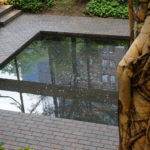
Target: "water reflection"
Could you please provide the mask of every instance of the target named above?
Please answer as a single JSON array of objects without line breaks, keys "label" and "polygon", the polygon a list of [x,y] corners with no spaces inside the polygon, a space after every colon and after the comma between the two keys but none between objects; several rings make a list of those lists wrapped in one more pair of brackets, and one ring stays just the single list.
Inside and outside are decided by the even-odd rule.
[{"label": "water reflection", "polygon": [[4,109],[47,115],[53,117],[67,118],[92,122],[117,125],[117,92],[116,71],[116,67],[119,61],[127,49],[127,42],[123,42],[114,40],[108,41],[97,39],[82,38],[51,36],[46,36],[44,37],[40,37],[34,41],[10,62],[0,72],[0,108]]}]

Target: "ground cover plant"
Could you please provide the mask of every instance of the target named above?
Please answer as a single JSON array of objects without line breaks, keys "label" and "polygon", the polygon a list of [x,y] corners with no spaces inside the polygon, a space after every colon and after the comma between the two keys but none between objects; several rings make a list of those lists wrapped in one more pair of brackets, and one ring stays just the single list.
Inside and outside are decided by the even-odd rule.
[{"label": "ground cover plant", "polygon": [[[6,150],[3,146],[6,144],[4,142],[0,142],[0,150]],[[25,147],[23,148],[18,149],[21,150],[34,150],[27,147]]]},{"label": "ground cover plant", "polygon": [[9,4],[13,5],[17,8],[21,9],[25,11],[28,11],[36,13],[39,12],[44,11],[44,12],[56,15],[63,15],[85,16],[89,15],[91,16],[108,17],[121,18],[125,19],[128,18],[128,7],[127,0],[8,0],[7,4]]},{"label": "ground cover plant", "polygon": [[92,0],[87,4],[85,12],[89,14],[89,15],[103,17],[108,17],[123,18],[123,19],[128,18],[128,5],[126,1],[122,0]]},{"label": "ground cover plant", "polygon": [[5,150],[3,147],[3,146],[5,143],[4,142],[0,142],[0,150]]},{"label": "ground cover plant", "polygon": [[5,3],[7,4],[14,5],[15,7],[25,11],[30,11],[36,13],[42,11],[42,10],[51,8],[54,4],[54,0],[9,0]]}]

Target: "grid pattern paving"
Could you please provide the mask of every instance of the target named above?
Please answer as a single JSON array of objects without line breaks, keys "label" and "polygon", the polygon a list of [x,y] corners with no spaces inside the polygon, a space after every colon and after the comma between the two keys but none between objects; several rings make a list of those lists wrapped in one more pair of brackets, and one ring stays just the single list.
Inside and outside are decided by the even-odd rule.
[{"label": "grid pattern paving", "polygon": [[20,113],[9,111],[4,110],[0,110],[0,141],[6,143],[5,148],[9,150],[16,150],[23,147],[27,146],[36,150],[117,150],[118,144],[118,129],[116,126],[112,126],[85,122],[66,119],[56,118],[51,118],[43,116],[38,116]]}]

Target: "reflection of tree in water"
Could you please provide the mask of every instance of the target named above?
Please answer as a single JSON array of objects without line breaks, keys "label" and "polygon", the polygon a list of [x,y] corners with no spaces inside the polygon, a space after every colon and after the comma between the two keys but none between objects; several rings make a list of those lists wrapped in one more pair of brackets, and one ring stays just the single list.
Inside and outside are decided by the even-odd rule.
[{"label": "reflection of tree in water", "polygon": [[[64,38],[60,37],[61,38],[56,37],[58,38],[52,37],[54,38],[48,39],[47,43],[48,51],[49,68],[51,79],[50,78],[52,86],[54,84],[55,86],[56,82],[56,79],[59,74],[61,74],[63,76],[62,72],[66,71],[67,69],[68,71],[68,62],[69,62],[67,58],[69,58],[69,56],[67,57],[65,56],[69,54],[69,51],[68,38]],[[58,106],[57,97],[53,96],[54,105],[55,107],[54,112],[56,117],[58,117]],[[47,109],[48,110],[50,110],[50,114],[51,112],[51,107],[48,106],[44,108],[47,110],[44,111],[48,113]],[[61,69],[63,68],[64,70]],[[67,68],[64,68],[65,67]]]},{"label": "reflection of tree in water", "polygon": [[34,113],[38,113],[36,110],[39,105],[42,105],[40,104],[44,101],[45,97],[46,96],[39,96],[39,100],[34,104],[31,105],[31,109],[29,110],[28,108],[28,110],[30,114]]},{"label": "reflection of tree in water", "polygon": [[[78,38],[77,41],[78,39],[77,48],[78,53],[79,51],[79,56],[80,62],[81,62],[85,65],[78,64],[80,65],[79,70],[80,68],[79,72],[81,80],[80,78],[80,86],[82,86],[83,79],[85,81],[87,88],[91,88],[92,86],[92,81],[95,80],[94,75],[92,71],[93,66],[94,62],[97,66],[99,62],[98,61],[99,56],[98,55],[98,49],[99,43],[93,39],[94,40],[91,40],[87,38]],[[87,69],[84,69],[85,68]]]},{"label": "reflection of tree in water", "polygon": [[16,71],[15,64],[14,60],[12,61],[4,67],[1,71],[3,73],[7,72],[10,76],[12,74],[16,75]]},{"label": "reflection of tree in water", "polygon": [[[43,60],[47,57],[46,54],[46,50],[44,49],[42,41],[38,40],[36,40],[34,41],[18,55],[16,56],[18,64],[18,68],[20,69],[22,74],[26,74],[26,73],[30,72],[31,69],[37,65],[37,61]],[[16,74],[16,70],[14,60],[13,60],[1,70],[3,71],[1,72],[8,72],[10,74]]]},{"label": "reflection of tree in water", "polygon": [[[42,114],[47,116],[63,118],[78,120],[92,122],[103,123],[110,124],[110,123],[115,125],[117,121],[117,119],[116,121],[117,116],[115,113],[116,108],[113,108],[113,107],[111,103],[104,103],[97,101],[99,100],[93,101],[87,100],[82,98],[74,99],[66,99],[62,97],[56,97],[57,103],[57,107],[56,109],[56,104],[54,101],[54,97],[44,96],[36,95],[36,96],[29,94],[31,102],[36,99],[36,102],[32,103],[27,109],[27,106],[25,106],[26,109],[28,113],[35,114]],[[12,104],[15,105],[21,110],[21,104],[13,100],[12,99]],[[40,106],[42,109],[42,110],[37,108]],[[56,110],[57,108],[57,112]]]},{"label": "reflection of tree in water", "polygon": [[54,108],[50,105],[45,105],[44,109],[43,110],[42,115],[48,116],[52,116],[54,113]]},{"label": "reflection of tree in water", "polygon": [[[71,85],[70,87],[74,90],[82,86],[83,78],[86,83],[86,89],[94,88],[93,83],[94,80],[93,69],[94,64],[98,64],[100,60],[99,59],[100,52],[104,46],[97,41],[85,38],[63,37],[47,37],[40,41],[36,41],[31,44],[27,49],[17,56],[18,66],[23,73],[27,73],[38,63],[46,60],[49,64],[49,72],[50,76],[49,80],[52,85],[62,84]],[[99,102],[88,101],[83,98],[78,98],[70,100],[62,97],[53,96],[53,106],[49,103],[50,99],[46,99],[43,95],[36,103],[32,105],[31,113],[35,112],[39,105],[43,105],[43,115],[54,115],[55,117],[59,117],[75,119],[95,122],[103,120],[107,120],[107,118],[115,118],[112,115],[112,110],[109,111],[110,104],[105,102],[103,98],[99,97]],[[14,65],[13,63],[5,69],[9,72],[13,72],[14,71],[13,67]],[[104,107],[108,109],[108,110],[98,106],[100,105],[108,104]],[[100,117],[100,115],[103,116],[103,113],[106,117],[106,118]],[[79,64],[81,60],[82,64]]]},{"label": "reflection of tree in water", "polygon": [[[21,112],[25,113],[24,102],[21,90],[21,88],[19,92],[20,98],[21,108]],[[14,59],[15,63],[16,72],[17,80],[20,81],[19,67],[18,66],[17,58]]]},{"label": "reflection of tree in water", "polygon": [[[18,81],[20,82],[20,76],[18,64],[17,58],[15,57],[13,62],[12,60],[12,63],[7,65],[2,71],[3,72],[5,72],[7,70],[9,74],[14,74],[15,72]],[[8,98],[9,98],[14,102],[11,102],[11,104],[17,106],[15,107],[19,108],[19,110],[23,113],[25,113],[24,103],[22,93],[20,87],[19,89],[19,93],[18,91],[19,95],[20,101],[19,101],[14,98],[10,96],[5,96],[1,95],[1,97]]]},{"label": "reflection of tree in water", "polygon": [[103,123],[109,124],[110,123],[115,125],[117,121],[117,114],[115,114],[116,107],[114,108],[109,104],[110,105],[98,102],[100,101],[94,102],[83,99],[71,99],[73,100],[66,99],[66,100],[62,98],[60,100],[61,102],[59,106],[59,115],[57,115],[61,118],[65,118],[77,120],[86,121],[92,122]]},{"label": "reflection of tree in water", "polygon": [[[76,89],[78,87],[79,73],[78,61],[79,61],[77,57],[78,57],[80,54],[82,59],[86,65],[87,71],[86,69],[87,75],[87,87],[91,89],[91,79],[90,64],[91,60],[92,62],[96,61],[95,56],[97,57],[98,51],[98,47],[97,42],[93,41],[92,43],[87,39],[82,40],[82,45],[79,41],[80,46],[78,46],[78,42],[76,38],[72,37],[70,40],[66,39],[58,38],[56,43],[56,39],[52,39],[52,41],[51,42],[49,38],[47,45],[48,45],[49,66],[50,70],[51,78],[51,82],[52,84],[56,84],[56,79],[58,74],[62,75],[62,71],[65,71],[61,69],[62,65],[60,64],[64,64],[68,62],[69,62],[69,64],[63,65],[63,67],[67,67],[67,65],[73,65],[72,66],[72,74],[71,72],[72,78],[72,88]],[[112,116],[112,112],[110,112],[108,107],[108,111],[107,112],[105,108],[94,106],[98,104],[91,101],[80,99],[78,99],[68,100],[61,97],[54,97],[53,95],[54,107],[48,104],[44,106],[43,110],[43,114],[46,115],[50,115],[55,114],[55,117],[65,118],[95,122],[107,122],[111,120],[111,116],[114,120],[114,116]],[[72,51],[66,51],[69,48],[64,45],[65,41],[69,43],[70,43],[70,49]],[[66,53],[70,53],[71,52],[71,58],[67,57],[66,58]],[[70,71],[65,68],[63,68],[66,72]],[[101,105],[105,105],[102,102],[101,100]],[[72,64],[70,64],[70,59],[71,59]],[[100,115],[104,115],[101,118]],[[57,44],[57,43],[58,42],[62,44]],[[64,54],[64,49],[66,52]],[[103,113],[101,112],[106,111]]]},{"label": "reflection of tree in water", "polygon": [[55,106],[59,104],[56,103],[57,99],[56,97],[55,97],[39,96],[39,100],[34,104],[31,105],[31,109],[27,111],[29,111],[29,113],[39,114],[39,112],[37,110],[38,106],[42,105],[40,106],[42,106],[42,112],[40,112],[44,115],[54,117],[52,116],[57,117],[58,117],[59,113],[58,115],[58,107],[57,109],[58,105],[57,107]]},{"label": "reflection of tree in water", "polygon": [[73,80],[72,78],[73,82],[72,85],[75,89],[77,86],[78,80],[77,79],[78,75],[77,62],[77,57],[76,42],[76,38],[71,38],[71,52],[72,66],[72,76]]},{"label": "reflection of tree in water", "polygon": [[55,78],[55,84],[70,84],[71,65],[70,50],[70,38],[66,37],[49,37],[44,41],[45,43],[45,45],[48,49],[48,58],[49,62],[50,74],[51,75]]},{"label": "reflection of tree in water", "polygon": [[43,115],[47,115],[49,116],[54,115],[55,109],[53,105],[53,104],[50,103],[51,99],[51,98],[46,96],[40,95],[36,95],[36,97],[33,95],[29,95],[31,94],[27,95],[30,96],[30,101],[34,100],[35,98],[36,100],[36,102],[31,104],[29,109],[28,107],[27,110],[28,108],[28,113],[33,114],[40,114],[41,112],[38,111],[38,107],[41,106],[42,106],[42,112]]},{"label": "reflection of tree in water", "polygon": [[13,98],[14,97],[8,96],[0,95],[1,98],[8,98],[12,100],[13,101],[9,104],[15,105],[22,113],[22,106],[20,102],[17,102],[19,101]]},{"label": "reflection of tree in water", "polygon": [[60,110],[60,111],[63,115],[63,117],[60,113],[60,117],[73,119],[78,120],[94,121],[96,119],[94,118],[95,116],[92,111],[91,103],[88,103],[90,102],[84,100],[74,99],[75,100],[71,100],[71,103],[67,105],[66,103],[65,108],[65,110],[62,106]]},{"label": "reflection of tree in water", "polygon": [[[67,106],[61,110],[63,110],[63,117],[72,119],[83,120],[83,118],[87,121],[89,121],[89,119],[88,119],[89,117],[91,122],[91,116],[93,116],[92,107],[91,102],[89,101],[83,101],[78,99],[74,99],[70,105],[69,108],[71,110],[67,110],[66,112]],[[77,64],[78,65],[77,61],[80,61],[77,58],[77,53],[81,52],[85,53],[84,55],[86,58],[87,69],[88,81],[88,87],[90,87],[90,74],[89,59],[89,55],[86,55],[86,54],[88,51],[88,47],[87,43],[88,43],[85,39],[83,47],[81,45],[81,49],[77,46],[78,43],[76,38],[71,38],[71,43],[72,57],[72,61],[73,77],[73,88],[77,88],[78,78],[77,79],[78,75],[79,77],[78,68]],[[67,112],[65,115],[64,111],[64,109],[66,113]],[[65,106],[65,104],[62,105]],[[94,117],[93,118],[94,120]]]}]

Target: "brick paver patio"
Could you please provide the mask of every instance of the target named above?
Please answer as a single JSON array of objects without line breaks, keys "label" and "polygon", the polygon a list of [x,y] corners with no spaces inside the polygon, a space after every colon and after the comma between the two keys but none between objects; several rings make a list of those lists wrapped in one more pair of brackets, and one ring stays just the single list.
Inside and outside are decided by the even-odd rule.
[{"label": "brick paver patio", "polygon": [[6,143],[5,147],[9,150],[16,150],[22,147],[27,146],[36,150],[92,150],[117,150],[118,140],[118,131],[117,127],[113,126],[98,124],[94,123],[90,123],[65,119],[56,118],[52,118],[41,116],[37,116],[8,111],[0,110],[0,141],[4,142]]}]

